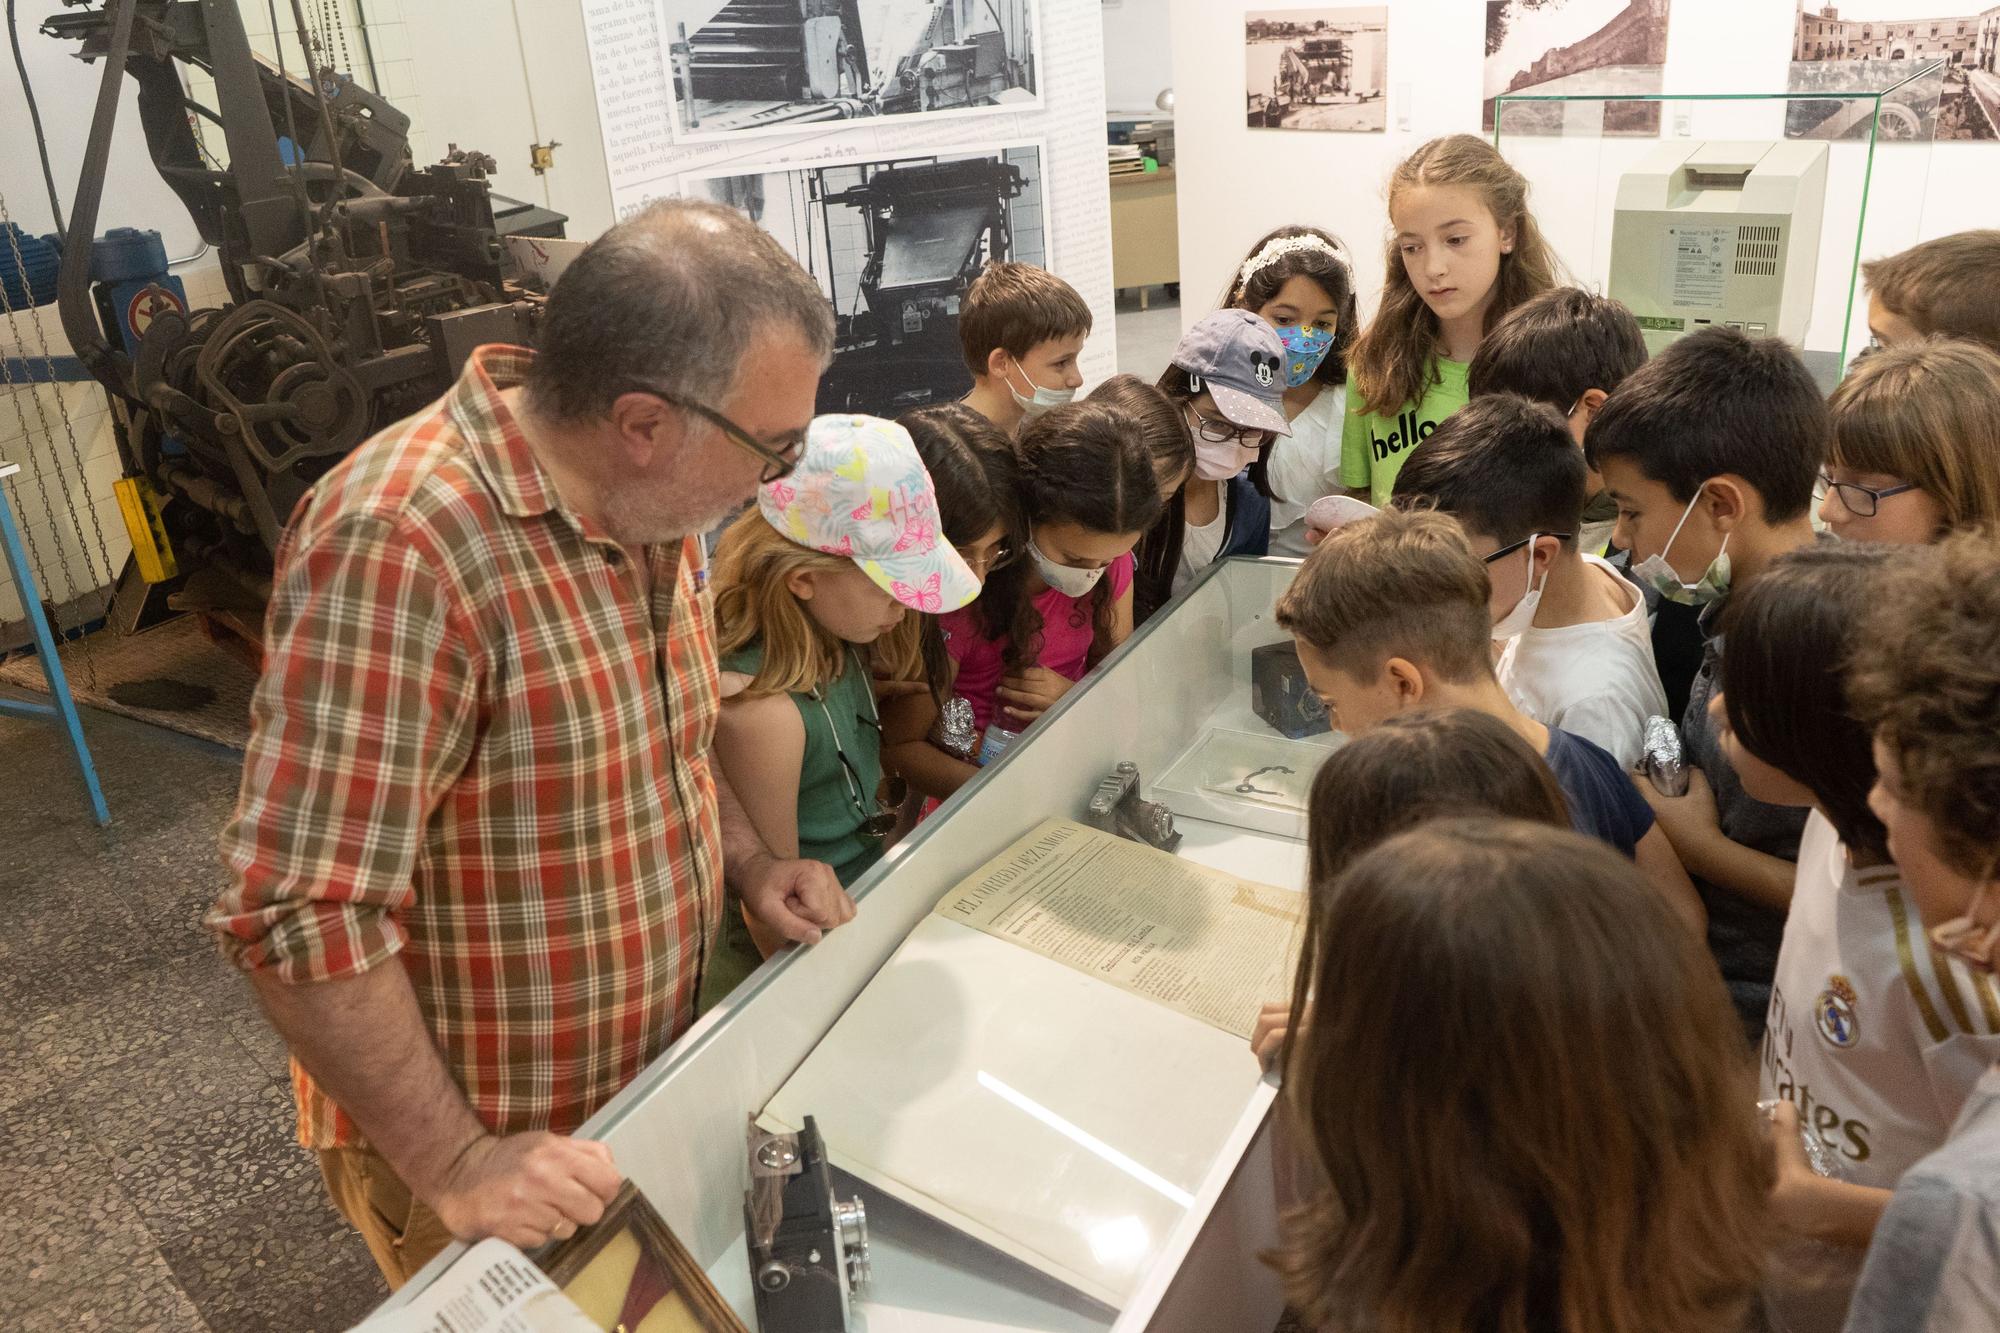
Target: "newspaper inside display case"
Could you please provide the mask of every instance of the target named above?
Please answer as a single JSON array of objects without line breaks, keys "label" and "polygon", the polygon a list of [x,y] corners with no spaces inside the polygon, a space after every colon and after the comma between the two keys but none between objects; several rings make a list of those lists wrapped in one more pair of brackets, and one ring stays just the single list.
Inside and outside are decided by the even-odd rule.
[{"label": "newspaper inside display case", "polygon": [[[604,1142],[746,1324],[755,1327],[756,1294],[745,1231],[745,1118],[815,1115],[824,1131],[838,1198],[858,1197],[866,1213],[868,1286],[855,1294],[854,1328],[1061,1331],[1271,1327],[1282,1309],[1276,1278],[1258,1257],[1276,1241],[1267,1116],[1277,1088],[1252,1055],[1236,1008],[1286,996],[1304,878],[1302,794],[1336,738],[1252,693],[1255,653],[1287,642],[1271,610],[1298,567],[1295,561],[1233,559],[1216,564],[855,886],[859,915],[814,947],[770,960],[583,1128]],[[1124,841],[1116,878],[1129,884],[1134,863],[1174,888],[1091,905],[1118,918],[1116,927],[1068,920],[1062,947],[1046,947],[1047,930],[948,925],[943,905],[1051,828],[1091,852],[1090,801],[1122,762],[1138,766],[1137,796],[1172,810],[1181,836],[1171,854]],[[1232,991],[1171,1001],[1155,968],[1109,983],[1061,959],[1075,944],[1124,957],[1108,931],[1173,932],[1158,961],[1212,974],[1231,911],[1257,915],[1262,941],[1226,960]],[[448,1254],[391,1302],[408,1301],[453,1255]],[[1070,895],[1034,900],[1059,918]],[[1260,713],[1307,734],[1288,737]]]}]

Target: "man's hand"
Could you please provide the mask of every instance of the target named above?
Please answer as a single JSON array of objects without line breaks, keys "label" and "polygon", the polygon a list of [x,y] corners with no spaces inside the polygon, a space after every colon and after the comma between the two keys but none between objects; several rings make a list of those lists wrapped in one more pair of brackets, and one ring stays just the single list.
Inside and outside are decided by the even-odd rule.
[{"label": "man's hand", "polygon": [[829,865],[812,860],[780,860],[765,852],[751,859],[740,874],[739,893],[750,918],[786,940],[808,944],[818,943],[823,931],[852,920],[857,908]]},{"label": "man's hand", "polygon": [[542,1132],[530,1132],[501,1137],[486,1135],[472,1141],[449,1172],[431,1206],[454,1236],[467,1242],[496,1236],[526,1250],[569,1237],[580,1227],[597,1221],[623,1181],[606,1144]]},{"label": "man's hand", "polygon": [[1714,794],[1702,770],[1690,764],[1687,770],[1689,785],[1685,795],[1677,797],[1662,795],[1644,775],[1633,775],[1634,785],[1652,808],[1658,823],[1685,863],[1699,849],[1715,838],[1722,836]]},{"label": "man's hand", "polygon": [[1031,722],[1057,703],[1076,683],[1043,666],[1032,666],[1015,675],[1004,678],[996,692],[1003,705],[1002,712],[1023,723]]},{"label": "man's hand", "polygon": [[1280,1003],[1266,1003],[1261,1008],[1250,1039],[1253,1052],[1266,1070],[1272,1068],[1282,1052],[1289,1033],[1291,1005],[1289,1001]]}]

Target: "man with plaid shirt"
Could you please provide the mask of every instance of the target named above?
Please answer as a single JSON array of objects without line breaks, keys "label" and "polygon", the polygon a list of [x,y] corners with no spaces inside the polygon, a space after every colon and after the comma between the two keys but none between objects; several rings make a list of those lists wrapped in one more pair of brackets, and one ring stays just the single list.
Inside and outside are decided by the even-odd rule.
[{"label": "man with plaid shirt", "polygon": [[814,280],[751,222],[715,205],[673,201],[614,227],[576,259],[549,300],[539,350],[481,347],[443,399],[363,444],[302,501],[279,552],[241,798],[221,843],[233,879],[208,919],[292,1050],[301,1142],[318,1151],[329,1191],[395,1286],[454,1238],[501,1237],[528,1248],[597,1219],[621,1180],[605,1146],[567,1137],[685,1029],[720,921],[725,880],[761,922],[806,943],[854,912],[828,866],[776,859],[757,837],[708,753],[719,707],[712,604],[697,538],[797,459],[833,338],[831,314]]}]

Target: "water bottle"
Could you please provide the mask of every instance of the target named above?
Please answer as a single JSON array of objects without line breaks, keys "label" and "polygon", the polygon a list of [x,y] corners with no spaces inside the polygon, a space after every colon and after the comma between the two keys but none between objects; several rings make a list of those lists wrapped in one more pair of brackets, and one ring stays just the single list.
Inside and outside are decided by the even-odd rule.
[{"label": "water bottle", "polygon": [[979,766],[984,767],[996,762],[1019,736],[1018,732],[1008,730],[996,724],[987,727],[977,761]]}]

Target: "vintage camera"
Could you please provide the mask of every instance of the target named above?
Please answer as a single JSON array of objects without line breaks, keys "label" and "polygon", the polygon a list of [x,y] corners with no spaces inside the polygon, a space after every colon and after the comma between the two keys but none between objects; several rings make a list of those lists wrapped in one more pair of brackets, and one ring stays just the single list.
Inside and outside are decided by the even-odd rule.
[{"label": "vintage camera", "polygon": [[1171,852],[1179,845],[1182,836],[1175,827],[1172,814],[1164,805],[1140,797],[1140,776],[1136,763],[1120,762],[1113,772],[1100,781],[1087,809],[1086,823],[1093,828]]},{"label": "vintage camera", "polygon": [[866,1286],[870,1276],[865,1210],[859,1198],[843,1202],[834,1198],[831,1171],[814,1117],[807,1116],[798,1134],[768,1133],[751,1122],[747,1137],[750,1184],[745,1201],[745,1221],[758,1324],[763,1333],[846,1333],[853,1295]]},{"label": "vintage camera", "polygon": [[1288,641],[1260,646],[1251,652],[1251,706],[1256,715],[1282,734],[1293,740],[1331,731],[1331,725],[1324,705],[1310,687],[1293,643]]}]

